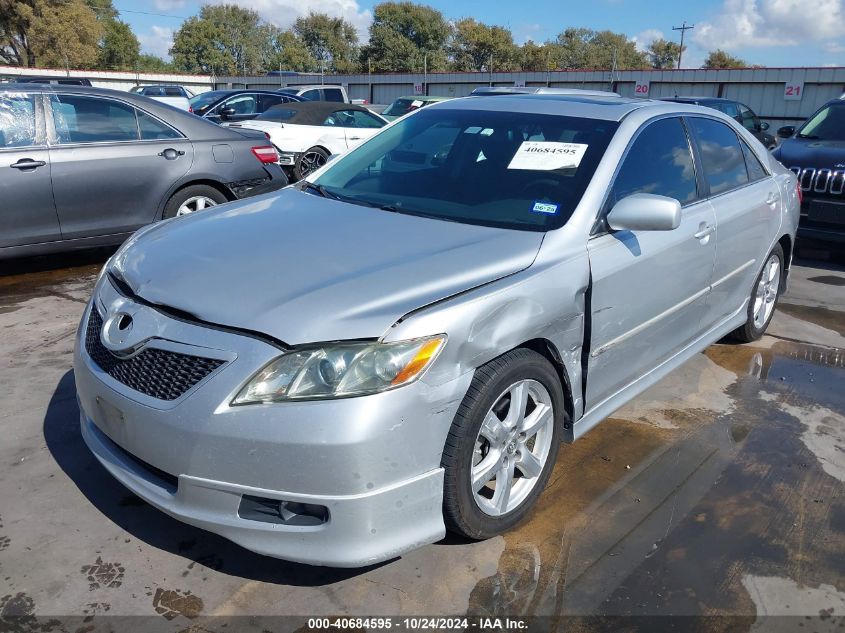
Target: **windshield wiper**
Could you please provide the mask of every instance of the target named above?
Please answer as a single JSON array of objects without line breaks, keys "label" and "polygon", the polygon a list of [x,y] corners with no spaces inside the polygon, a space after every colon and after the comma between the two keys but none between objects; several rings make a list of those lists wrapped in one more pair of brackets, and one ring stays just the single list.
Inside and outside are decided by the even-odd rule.
[{"label": "windshield wiper", "polygon": [[797,136],[799,138],[815,140],[819,140],[820,138],[819,136],[815,135],[807,135],[799,133]]},{"label": "windshield wiper", "polygon": [[341,197],[328,190],[325,186],[312,183],[306,182],[304,187],[301,189],[306,190],[310,189],[315,191],[323,197],[337,200],[341,200]]}]

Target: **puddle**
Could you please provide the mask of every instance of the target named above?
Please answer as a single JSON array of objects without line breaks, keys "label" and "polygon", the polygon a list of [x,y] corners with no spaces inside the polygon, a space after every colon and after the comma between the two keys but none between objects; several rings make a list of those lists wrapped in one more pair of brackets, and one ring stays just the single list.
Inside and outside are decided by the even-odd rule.
[{"label": "puddle", "polygon": [[802,320],[836,332],[841,336],[845,336],[845,312],[829,309],[824,307],[808,306],[778,302],[777,309],[789,315]]},{"label": "puddle", "polygon": [[[0,277],[0,309],[10,311],[18,304],[30,299],[57,294],[63,296],[62,291],[90,290],[103,264],[115,249],[98,249],[89,251],[47,257],[18,259],[5,262]],[[75,297],[65,296],[63,298],[75,299]]]},{"label": "puddle", "polygon": [[[842,350],[778,341],[768,346],[713,345],[684,371],[669,376],[659,387],[667,394],[675,393],[687,408],[660,410],[675,428],[662,428],[616,417],[606,421],[573,445],[564,446],[549,485],[530,519],[506,535],[496,574],[479,581],[470,595],[469,614],[596,615],[744,615],[749,627],[758,613],[760,593],[750,595],[748,578],[778,577],[823,591],[795,597],[795,613],[821,617],[816,603],[833,606],[830,591],[845,591],[845,491],[837,474],[817,454],[842,467],[843,453],[831,439],[831,414],[841,420],[845,405],[845,356]],[[719,392],[714,393],[713,375],[719,378]],[[718,406],[702,407],[710,397]]]}]

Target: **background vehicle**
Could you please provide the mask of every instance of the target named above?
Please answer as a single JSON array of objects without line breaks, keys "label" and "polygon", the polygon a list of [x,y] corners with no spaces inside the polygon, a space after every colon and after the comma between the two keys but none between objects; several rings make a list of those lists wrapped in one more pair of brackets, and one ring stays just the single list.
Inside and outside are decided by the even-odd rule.
[{"label": "background vehicle", "polygon": [[[725,335],[750,342],[765,332],[786,278],[798,215],[797,182],[742,125],[716,111],[678,104],[616,98],[514,96],[495,99],[455,99],[402,118],[305,181],[261,200],[267,204],[236,204],[146,231],[117,253],[97,285],[81,321],[74,362],[82,437],[111,474],[140,497],[182,521],[208,529],[262,554],[318,565],[367,566],[444,537],[446,528],[475,539],[501,534],[527,516],[549,479],[562,441],[575,441],[639,393]],[[406,145],[441,147],[445,128],[452,138],[443,158],[395,174],[381,170],[389,155]],[[153,362],[160,353],[162,369],[139,381],[120,363]],[[179,361],[201,370],[183,380],[170,380],[169,365]],[[124,337],[117,326],[131,316],[135,329]],[[571,485],[590,485],[587,469]],[[149,357],[120,360],[129,350]]]},{"label": "background vehicle", "polygon": [[220,123],[226,121],[243,121],[251,119],[275,105],[303,101],[300,97],[273,91],[249,89],[236,89],[232,90],[216,90],[204,92],[190,99],[190,103],[193,113],[215,123]]},{"label": "background vehicle", "polygon": [[84,87],[25,84],[3,84],[0,88],[0,178],[0,258],[89,246],[118,244],[139,227],[159,219],[188,213],[224,202],[280,188],[288,182],[276,163],[278,155],[263,135],[221,128],[193,115],[128,92]]},{"label": "background vehicle", "polygon": [[151,98],[161,102],[184,110],[191,111],[191,106],[188,100],[195,96],[195,95],[183,87],[176,85],[150,85],[146,86],[136,86],[131,89],[130,92]]},{"label": "background vehicle", "polygon": [[325,101],[339,103],[352,103],[348,96],[346,89],[340,85],[326,85],[318,84],[316,85],[306,85],[286,87],[279,90],[280,93],[292,95],[300,97],[306,101]]},{"label": "background vehicle", "polygon": [[275,106],[252,120],[241,123],[227,124],[233,127],[258,130],[266,133],[279,153],[279,164],[289,170],[292,180],[299,180],[327,162],[329,156],[347,151],[374,135],[388,121],[360,106],[323,102],[304,102]]},{"label": "background vehicle", "polygon": [[798,233],[800,237],[822,241],[845,244],[845,100],[835,99],[825,104],[799,127],[786,126],[779,129],[778,134],[783,140],[773,154],[784,166],[796,173],[803,195],[801,210],[801,222]]},{"label": "background vehicle", "polygon": [[23,84],[25,83],[44,84],[57,85],[80,86],[86,86],[90,87],[92,85],[90,80],[86,78],[64,77],[25,77],[21,76],[14,79],[13,83]]},{"label": "background vehicle", "polygon": [[727,99],[711,97],[678,96],[670,98],[661,98],[662,101],[700,105],[718,110],[735,119],[753,134],[766,148],[771,150],[778,146],[777,139],[766,131],[770,128],[769,122],[761,122],[758,116],[747,106],[739,102]]},{"label": "background vehicle", "polygon": [[381,113],[382,117],[389,121],[393,120],[410,112],[421,108],[432,103],[448,100],[450,97],[426,96],[405,96],[397,99]]}]

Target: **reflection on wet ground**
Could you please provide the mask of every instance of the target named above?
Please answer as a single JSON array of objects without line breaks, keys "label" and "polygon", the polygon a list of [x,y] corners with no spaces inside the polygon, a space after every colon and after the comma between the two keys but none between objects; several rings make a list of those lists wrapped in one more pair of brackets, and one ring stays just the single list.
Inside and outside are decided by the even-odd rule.
[{"label": "reflection on wet ground", "polygon": [[837,332],[841,335],[845,337],[845,320],[842,313],[828,308],[815,306],[795,305],[783,302],[778,303],[778,310],[800,319],[804,320]]},{"label": "reflection on wet ground", "polygon": [[[756,598],[778,588],[766,578],[783,579],[799,586],[845,588],[845,500],[841,468],[845,439],[845,356],[841,350],[779,341],[767,346],[714,345],[705,352],[703,366],[710,361],[735,375],[726,392],[733,402],[724,413],[703,408],[665,412],[677,428],[654,428],[640,421],[610,419],[578,442],[562,451],[551,483],[532,519],[507,536],[496,574],[479,582],[471,594],[469,612],[557,615],[641,615],[756,614],[758,606],[746,587],[754,585]],[[795,613],[805,615],[796,597]]]}]

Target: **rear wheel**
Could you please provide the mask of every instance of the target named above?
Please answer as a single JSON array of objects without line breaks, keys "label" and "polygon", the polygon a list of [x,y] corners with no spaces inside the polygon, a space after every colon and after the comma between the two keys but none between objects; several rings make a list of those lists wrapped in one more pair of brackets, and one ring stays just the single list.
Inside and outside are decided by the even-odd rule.
[{"label": "rear wheel", "polygon": [[164,219],[185,215],[197,212],[213,206],[227,202],[227,198],[218,190],[208,185],[191,185],[176,192],[167,202],[163,215]]},{"label": "rear wheel", "polygon": [[329,155],[330,154],[320,147],[312,147],[301,154],[298,158],[294,166],[293,173],[296,180],[301,180],[314,171],[327,163]]},{"label": "rear wheel", "polygon": [[784,256],[782,248],[778,243],[770,253],[752,288],[747,314],[747,319],[745,324],[731,333],[731,338],[740,342],[751,342],[759,339],[765,332],[774,314],[776,304],[780,294],[784,272]]},{"label": "rear wheel", "polygon": [[558,453],[565,414],[563,391],[555,368],[542,356],[531,350],[517,349],[479,368],[454,420],[444,449],[442,464],[445,470],[444,499],[444,519],[449,529],[470,538],[483,539],[497,535],[513,527],[529,512],[547,483]]}]

